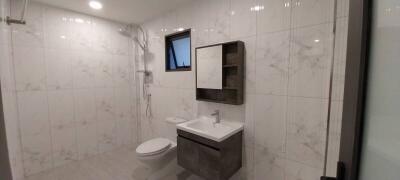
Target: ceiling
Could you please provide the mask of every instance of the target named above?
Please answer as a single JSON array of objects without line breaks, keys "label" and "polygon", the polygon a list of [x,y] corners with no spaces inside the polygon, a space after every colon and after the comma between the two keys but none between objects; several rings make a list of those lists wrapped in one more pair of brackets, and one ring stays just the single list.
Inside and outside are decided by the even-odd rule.
[{"label": "ceiling", "polygon": [[103,9],[97,10],[92,9],[88,6],[89,0],[33,0],[35,1],[54,6],[96,16],[120,22],[127,23],[139,24],[145,21],[174,9],[175,8],[196,0],[97,0],[103,4]]}]

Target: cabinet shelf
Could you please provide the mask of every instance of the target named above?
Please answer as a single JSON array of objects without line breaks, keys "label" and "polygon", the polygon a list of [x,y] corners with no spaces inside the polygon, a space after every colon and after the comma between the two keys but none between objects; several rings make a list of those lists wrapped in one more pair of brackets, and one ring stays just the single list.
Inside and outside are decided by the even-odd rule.
[{"label": "cabinet shelf", "polygon": [[240,89],[238,87],[234,87],[226,86],[222,88],[224,89],[235,90]]},{"label": "cabinet shelf", "polygon": [[235,68],[239,67],[239,65],[231,64],[227,65],[223,65],[224,68]]}]

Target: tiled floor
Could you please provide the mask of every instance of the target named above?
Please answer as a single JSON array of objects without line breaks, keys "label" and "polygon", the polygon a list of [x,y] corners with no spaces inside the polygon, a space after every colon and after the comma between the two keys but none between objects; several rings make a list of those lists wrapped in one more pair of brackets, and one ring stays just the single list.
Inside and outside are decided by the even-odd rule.
[{"label": "tiled floor", "polygon": [[[24,180],[146,180],[148,171],[135,157],[135,149],[125,148],[103,154],[84,160],[75,162],[47,171],[38,174],[27,178]],[[179,167],[176,172],[172,172],[168,177],[163,178],[163,180],[179,180],[183,179],[188,180],[201,180],[201,178],[196,177],[184,171]]]}]

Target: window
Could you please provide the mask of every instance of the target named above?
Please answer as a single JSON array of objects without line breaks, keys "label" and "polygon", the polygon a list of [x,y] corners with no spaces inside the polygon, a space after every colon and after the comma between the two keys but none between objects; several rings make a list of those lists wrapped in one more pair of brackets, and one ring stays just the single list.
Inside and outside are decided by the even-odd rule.
[{"label": "window", "polygon": [[191,69],[191,37],[190,30],[184,30],[186,31],[178,32],[178,33],[166,36],[165,39],[166,47],[165,45],[166,57],[166,71],[190,71]]}]

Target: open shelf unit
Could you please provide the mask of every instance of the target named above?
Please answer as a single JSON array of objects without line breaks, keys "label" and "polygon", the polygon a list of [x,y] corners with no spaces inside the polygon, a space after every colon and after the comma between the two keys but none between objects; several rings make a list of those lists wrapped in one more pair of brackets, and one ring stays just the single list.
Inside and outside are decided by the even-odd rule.
[{"label": "open shelf unit", "polygon": [[196,49],[209,47],[214,46],[222,45],[223,48],[222,53],[223,53],[222,60],[222,81],[223,79],[222,89],[209,89],[197,88],[197,81],[196,84],[196,99],[200,101],[204,101],[211,102],[228,104],[239,105],[243,104],[244,86],[244,70],[245,52],[244,43],[241,41],[234,41],[225,43],[196,48]]}]

